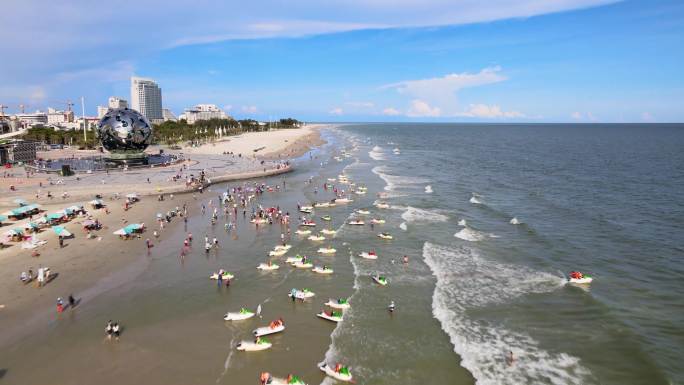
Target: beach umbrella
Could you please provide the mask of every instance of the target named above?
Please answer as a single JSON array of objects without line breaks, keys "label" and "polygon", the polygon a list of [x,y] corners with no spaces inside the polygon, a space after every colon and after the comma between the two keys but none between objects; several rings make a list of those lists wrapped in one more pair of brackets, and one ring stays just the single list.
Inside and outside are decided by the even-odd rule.
[{"label": "beach umbrella", "polygon": [[95,225],[95,221],[91,220],[86,220],[82,222],[82,225],[85,227]]},{"label": "beach umbrella", "polygon": [[38,229],[39,227],[38,223],[30,222],[26,224],[25,224],[24,228],[27,229]]},{"label": "beach umbrella", "polygon": [[17,228],[12,228],[14,229],[10,229],[3,234],[4,235],[11,237],[17,235],[22,235],[23,233],[23,229]]},{"label": "beach umbrella", "polygon": [[93,206],[103,206],[103,202],[101,200],[97,199],[93,200],[88,203]]},{"label": "beach umbrella", "polygon": [[72,235],[71,233],[62,226],[53,226],[52,229],[58,236],[60,235],[66,237],[68,237]]},{"label": "beach umbrella", "polygon": [[8,219],[9,218],[5,215],[0,215],[0,222]]},{"label": "beach umbrella", "polygon": [[126,198],[133,199],[137,199],[138,197],[137,193],[130,193],[126,195]]},{"label": "beach umbrella", "polygon": [[113,234],[118,235],[122,235],[122,236],[130,234],[126,232],[124,228],[123,228],[118,230],[114,232],[113,233]]},{"label": "beach umbrella", "polygon": [[15,198],[13,202],[20,205],[20,206],[24,206],[28,204],[25,200],[20,198]]}]

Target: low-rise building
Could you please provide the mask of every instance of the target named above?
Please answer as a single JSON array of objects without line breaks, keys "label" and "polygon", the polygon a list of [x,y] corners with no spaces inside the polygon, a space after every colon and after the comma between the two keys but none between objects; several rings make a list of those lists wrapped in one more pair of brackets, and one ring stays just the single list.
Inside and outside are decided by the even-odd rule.
[{"label": "low-rise building", "polygon": [[199,104],[191,108],[186,109],[183,115],[188,124],[193,124],[198,121],[202,120],[219,119],[227,119],[230,117],[217,106],[213,104]]}]

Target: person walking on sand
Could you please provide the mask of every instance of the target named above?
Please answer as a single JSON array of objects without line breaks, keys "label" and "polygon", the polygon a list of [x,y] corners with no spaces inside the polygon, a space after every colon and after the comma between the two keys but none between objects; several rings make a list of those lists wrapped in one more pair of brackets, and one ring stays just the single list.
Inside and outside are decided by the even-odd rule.
[{"label": "person walking on sand", "polygon": [[113,324],[111,320],[109,320],[107,324],[105,329],[106,335],[108,340],[111,340],[113,332]]},{"label": "person walking on sand", "polygon": [[58,236],[60,249],[61,248],[65,247],[64,246],[64,240],[62,235],[61,235]]},{"label": "person walking on sand", "polygon": [[120,334],[120,326],[117,321],[116,323],[113,324],[112,329],[112,333],[115,338],[118,342]]},{"label": "person walking on sand", "polygon": [[68,298],[69,308],[73,309],[76,305],[76,302],[74,296],[73,298],[73,294],[70,294]]}]

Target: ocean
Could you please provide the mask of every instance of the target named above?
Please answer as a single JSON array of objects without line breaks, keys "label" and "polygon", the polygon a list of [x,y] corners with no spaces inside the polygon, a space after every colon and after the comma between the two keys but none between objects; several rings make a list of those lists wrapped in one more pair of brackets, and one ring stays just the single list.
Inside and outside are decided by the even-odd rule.
[{"label": "ocean", "polygon": [[[322,187],[330,178],[335,187],[349,193],[349,185],[339,183],[339,174],[369,191],[365,194],[349,194],[353,202],[313,211],[318,230],[328,227],[338,232],[320,243],[292,233],[288,241],[293,247],[285,256],[274,258],[281,269],[265,272],[256,269],[288,229],[279,225],[251,225],[246,218],[221,216],[213,226],[209,214],[220,193],[245,182],[217,184],[192,202],[189,223],[167,231],[148,257],[141,253],[141,265],[102,283],[107,290],[66,317],[52,321],[19,343],[0,352],[2,366],[10,369],[2,380],[9,384],[43,383],[59,377],[60,383],[256,384],[263,370],[281,378],[293,372],[309,384],[334,384],[315,366],[319,361],[348,364],[357,384],[684,384],[684,264],[684,125],[628,125],[388,124],[343,124],[321,132],[328,143],[295,161],[295,173],[253,181],[281,187],[256,199],[255,206],[280,207],[298,221],[297,205],[330,200],[334,193]],[[251,339],[252,330],[282,316],[287,330],[268,338],[274,346],[265,352],[236,352],[236,343]],[[338,325],[315,317],[329,298],[348,298],[351,305]],[[316,265],[328,265],[335,273],[325,276],[287,266],[283,259],[296,254],[310,255]],[[262,306],[261,317],[239,322],[223,322],[225,312]],[[103,342],[103,328],[108,319],[119,320],[125,327],[119,343]],[[566,285],[567,273],[577,269],[595,278],[589,287]],[[237,275],[229,287],[220,287],[207,276],[222,267]],[[293,302],[286,296],[292,288],[310,288],[317,296],[304,302]],[[188,256],[180,261],[178,252],[187,231],[197,239]],[[204,235],[217,238],[221,246],[207,255],[202,248]],[[388,286],[376,285],[369,276],[376,273],[387,276]],[[321,246],[332,246],[338,251],[329,257],[316,252]],[[359,253],[376,251],[377,260],[361,259]],[[367,223],[363,226],[350,226],[347,221],[360,217]],[[223,224],[236,221],[238,229],[226,231]],[[393,235],[392,241],[376,237],[380,231]],[[370,218],[383,219],[387,222],[370,226]],[[392,300],[397,308],[392,314],[386,309]],[[211,207],[203,216],[199,206]],[[329,224],[319,217],[331,215]],[[369,215],[355,212],[367,208]]]},{"label": "ocean", "polygon": [[[382,179],[371,186],[389,193],[390,212],[386,219],[397,240],[382,249],[383,254],[411,256],[410,268],[357,262],[360,276],[381,268],[396,282],[382,295],[368,284],[354,294],[378,307],[392,297],[399,308],[389,330],[381,326],[382,317],[369,322],[375,327],[359,328],[341,324],[338,337],[362,337],[368,344],[383,347],[359,362],[373,362],[367,375],[382,384],[409,379],[408,383],[437,383],[429,378],[436,368],[461,364],[479,384],[530,383],[569,384],[655,384],[684,383],[684,258],[684,125],[554,125],[376,124],[347,126],[339,130],[359,147],[358,159],[347,168],[352,180],[372,180],[372,173]],[[588,287],[565,286],[565,274],[576,269],[593,276],[595,281]],[[358,355],[353,344],[342,344],[341,354]],[[390,351],[392,369],[375,361],[387,359],[386,350]],[[399,318],[410,317],[410,325],[397,325]],[[506,358],[513,351],[512,365]]]}]

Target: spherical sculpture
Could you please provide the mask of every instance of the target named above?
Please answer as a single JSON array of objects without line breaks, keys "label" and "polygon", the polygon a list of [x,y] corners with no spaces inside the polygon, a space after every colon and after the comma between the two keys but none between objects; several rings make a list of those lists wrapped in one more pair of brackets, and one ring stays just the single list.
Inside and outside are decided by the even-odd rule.
[{"label": "spherical sculpture", "polygon": [[110,109],[102,118],[99,122],[97,131],[100,142],[104,148],[113,153],[131,153],[135,152],[140,153],[146,149],[152,140],[152,127],[146,118],[137,111],[126,108]]}]

